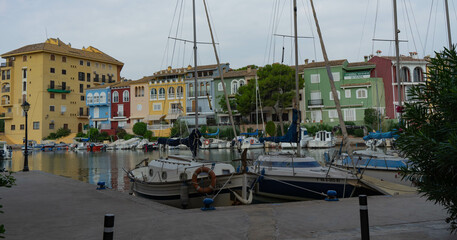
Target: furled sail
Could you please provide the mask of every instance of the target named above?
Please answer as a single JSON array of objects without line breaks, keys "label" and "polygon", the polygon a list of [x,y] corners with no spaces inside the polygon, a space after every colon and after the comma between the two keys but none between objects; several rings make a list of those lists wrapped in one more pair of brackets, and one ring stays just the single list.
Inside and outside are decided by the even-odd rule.
[{"label": "furled sail", "polygon": [[269,141],[277,143],[282,142],[297,142],[297,121],[299,113],[299,111],[295,109],[293,111],[293,117],[292,122],[284,136],[274,137],[263,137],[259,139],[262,143],[265,141]]},{"label": "furled sail", "polygon": [[179,138],[175,139],[167,138],[159,138],[158,140],[158,144],[164,144],[172,146],[177,146],[181,144],[186,145],[190,149],[193,154],[193,156],[196,156],[196,153],[198,149],[198,147],[202,145],[200,139],[202,135],[198,129],[194,129],[191,133],[187,138]]}]

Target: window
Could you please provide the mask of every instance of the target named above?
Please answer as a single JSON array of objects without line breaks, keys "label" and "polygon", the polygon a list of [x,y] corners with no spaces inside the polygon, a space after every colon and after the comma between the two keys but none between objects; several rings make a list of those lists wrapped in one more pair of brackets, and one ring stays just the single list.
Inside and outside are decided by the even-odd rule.
[{"label": "window", "polygon": [[338,118],[337,110],[329,110],[328,112],[329,118]]},{"label": "window", "polygon": [[176,95],[177,93],[177,98],[182,98],[183,96],[183,87],[179,86],[177,87],[177,91]]},{"label": "window", "polygon": [[33,128],[34,130],[38,130],[39,128],[39,122],[33,122]]},{"label": "window", "polygon": [[100,97],[99,102],[102,103],[106,103],[106,94],[107,93],[104,92],[100,93]]},{"label": "window", "polygon": [[336,83],[336,81],[340,81],[340,73],[336,72],[332,72],[333,79]]},{"label": "window", "polygon": [[15,130],[15,125],[11,125],[11,130]]},{"label": "window", "polygon": [[[334,100],[333,95],[333,94],[331,91],[329,94],[330,97],[329,98],[330,100]],[[340,93],[341,92],[337,90],[338,99],[341,99]]]},{"label": "window", "polygon": [[62,75],[66,75],[66,70],[64,69],[62,69]]},{"label": "window", "polygon": [[114,91],[112,95],[114,96],[112,96],[113,100],[113,103],[115,103],[119,102],[119,95],[117,91]]},{"label": "window", "polygon": [[102,82],[106,82],[106,80],[105,75],[102,75]]},{"label": "window", "polygon": [[105,69],[105,64],[102,64],[102,69]]},{"label": "window", "polygon": [[87,73],[87,82],[90,82],[91,80],[91,74],[89,73]]},{"label": "window", "polygon": [[160,88],[159,91],[159,97],[158,98],[160,99],[164,99],[165,97],[165,89],[164,88]]},{"label": "window", "polygon": [[94,99],[93,100],[94,105],[95,104],[99,103],[99,93],[95,93],[93,97]]},{"label": "window", "polygon": [[78,80],[81,81],[85,81],[85,73],[83,72],[78,72]]},{"label": "window", "polygon": [[22,69],[23,75],[23,79],[26,79],[27,77],[27,69],[25,68],[26,69]]},{"label": "window", "polygon": [[159,111],[163,108],[160,107],[162,106],[161,103],[154,103],[153,106],[153,110],[155,111]]},{"label": "window", "polygon": [[152,88],[150,92],[150,100],[154,100],[157,99],[157,90],[154,88]]},{"label": "window", "polygon": [[168,97],[169,99],[173,99],[175,96],[174,88],[172,87],[171,86],[168,90]]},{"label": "window", "polygon": [[94,118],[99,118],[99,109],[100,108],[96,107],[94,109]]},{"label": "window", "polygon": [[22,84],[23,82],[23,90],[24,92],[27,91],[27,81],[23,81]]},{"label": "window", "polygon": [[210,95],[211,93],[211,86],[209,82],[207,82],[206,85],[206,95]]},{"label": "window", "polygon": [[322,119],[322,114],[321,110],[316,110],[318,111],[311,111],[311,118],[312,122],[320,122]]},{"label": "window", "polygon": [[49,129],[54,129],[55,127],[54,123],[50,123],[49,125]]},{"label": "window", "polygon": [[6,78],[6,71],[2,71],[2,80],[5,80]]},{"label": "window", "polygon": [[54,99],[54,93],[50,93],[50,99]]},{"label": "window", "polygon": [[87,94],[87,104],[92,104],[93,102],[93,97],[92,93],[88,93],[90,94]]},{"label": "window", "polygon": [[80,93],[84,93],[84,84],[80,84],[80,88],[79,89]]},{"label": "window", "polygon": [[66,57],[64,56],[62,56],[62,62],[66,62]]},{"label": "window", "polygon": [[218,82],[218,91],[223,91],[223,86],[221,81],[219,84]]},{"label": "window", "polygon": [[231,94],[236,94],[238,89],[238,81],[234,80],[231,82]]},{"label": "window", "polygon": [[63,128],[66,129],[68,129],[68,124],[63,124]]},{"label": "window", "polygon": [[239,83],[239,87],[244,86],[245,85],[245,81],[244,80],[240,80]]},{"label": "window", "polygon": [[84,65],[84,61],[82,60],[80,60],[80,65]]},{"label": "window", "polygon": [[10,79],[10,70],[7,70],[6,73],[6,79]]},{"label": "window", "polygon": [[99,64],[97,63],[95,63],[95,67],[98,68],[99,66]]},{"label": "window", "polygon": [[137,111],[141,111],[142,109],[142,105],[141,104],[137,104]]},{"label": "window", "polygon": [[50,107],[50,111],[53,112],[55,111],[55,106],[51,105]]},{"label": "window", "polygon": [[344,111],[344,121],[356,121],[356,114],[355,109],[343,109]]},{"label": "window", "polygon": [[190,97],[194,97],[194,93],[193,93],[195,89],[194,90],[193,84],[189,84],[189,95]]},{"label": "window", "polygon": [[88,88],[92,87],[88,84],[87,86],[86,84],[87,88]]},{"label": "window", "polygon": [[80,98],[81,101],[85,101],[85,96],[83,94]]},{"label": "window", "polygon": [[356,98],[358,99],[367,98],[367,90],[365,89],[358,89],[356,92]]},{"label": "window", "polygon": [[129,91],[127,90],[126,89],[123,93],[123,102],[129,102]]},{"label": "window", "polygon": [[99,74],[95,74],[94,81],[95,82],[99,82]]},{"label": "window", "polygon": [[66,98],[66,94],[62,94],[61,97],[62,100],[65,100]]},{"label": "window", "polygon": [[55,68],[50,68],[50,73],[55,73]]},{"label": "window", "polygon": [[320,75],[318,74],[312,74],[310,75],[311,81],[311,83],[320,83]]},{"label": "window", "polygon": [[50,87],[48,88],[53,89],[55,88],[55,83],[52,79],[50,82]]},{"label": "window", "polygon": [[351,98],[351,90],[350,89],[346,89],[345,92],[345,97],[347,98]]},{"label": "window", "polygon": [[55,55],[53,54],[50,55],[50,60],[53,61],[55,61]]},{"label": "window", "polygon": [[27,56],[25,55],[24,54],[22,60],[23,58],[23,62],[27,62]]},{"label": "window", "polygon": [[414,70],[413,79],[414,82],[422,82],[423,80],[423,73],[421,68],[420,67],[416,67]]},{"label": "window", "polygon": [[88,66],[92,65],[91,64],[88,60],[86,65]]},{"label": "window", "polygon": [[20,124],[20,130],[24,130],[25,129],[25,125],[24,124]]},{"label": "window", "polygon": [[61,113],[65,113],[66,111],[66,107],[67,106],[63,105],[61,107]]}]

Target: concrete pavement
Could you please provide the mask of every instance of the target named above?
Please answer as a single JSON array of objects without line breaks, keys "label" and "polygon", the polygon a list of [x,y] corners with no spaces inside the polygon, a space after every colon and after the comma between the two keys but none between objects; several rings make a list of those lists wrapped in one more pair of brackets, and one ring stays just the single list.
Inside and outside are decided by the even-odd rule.
[{"label": "concrete pavement", "polygon": [[[199,209],[181,210],[112,190],[96,190],[96,186],[75,180],[38,171],[20,172],[13,174],[17,179],[16,185],[9,189],[0,187],[0,202],[3,206],[4,213],[0,215],[0,224],[6,224],[6,239],[101,239],[103,234],[103,220],[106,213],[115,213],[114,239],[360,239],[360,224],[358,198],[342,199],[337,202],[315,201],[274,204],[262,204],[246,206],[220,207],[213,211],[203,212]],[[457,239],[457,235],[450,235],[445,222],[446,214],[442,207],[429,202],[415,194],[400,196],[368,196],[368,207],[371,239]]]}]

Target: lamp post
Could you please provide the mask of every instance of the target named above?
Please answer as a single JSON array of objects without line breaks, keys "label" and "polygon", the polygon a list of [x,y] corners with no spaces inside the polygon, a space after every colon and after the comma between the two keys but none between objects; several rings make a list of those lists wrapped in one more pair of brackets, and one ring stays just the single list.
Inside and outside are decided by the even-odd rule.
[{"label": "lamp post", "polygon": [[28,162],[28,134],[27,129],[28,131],[27,125],[28,111],[30,107],[30,104],[26,101],[25,100],[21,106],[25,114],[25,144],[24,161],[24,166],[23,170],[24,172],[29,171]]}]

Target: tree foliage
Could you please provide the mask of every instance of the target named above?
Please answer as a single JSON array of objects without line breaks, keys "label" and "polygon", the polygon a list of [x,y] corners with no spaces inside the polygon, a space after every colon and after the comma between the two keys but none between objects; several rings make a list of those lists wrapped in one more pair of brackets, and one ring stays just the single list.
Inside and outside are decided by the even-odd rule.
[{"label": "tree foliage", "polygon": [[430,200],[443,205],[449,214],[446,220],[454,233],[457,229],[457,114],[455,107],[457,103],[457,56],[455,50],[446,49],[431,60],[429,77],[425,84],[412,87],[409,93],[413,101],[405,104],[405,111],[403,115],[403,121],[400,125],[400,136],[396,143],[398,147],[409,159],[412,165],[408,168],[403,168],[401,172],[403,177],[414,180],[418,187],[419,192],[426,196]]},{"label": "tree foliage", "polygon": [[180,120],[176,121],[171,129],[170,133],[170,137],[185,137],[189,136],[189,134],[187,126],[185,122],[183,121],[178,121]]},{"label": "tree foliage", "polygon": [[[226,113],[228,112],[228,110],[225,97],[224,95],[221,95],[217,97],[219,100],[219,106],[221,106],[223,112]],[[236,110],[236,99],[232,97],[229,97],[230,106],[232,111],[235,110]]]},{"label": "tree foliage", "polygon": [[270,136],[275,136],[276,131],[276,127],[273,121],[268,121],[270,122],[267,122],[265,129],[266,133]]},{"label": "tree foliage", "polygon": [[144,136],[144,135],[147,131],[147,124],[143,122],[138,122],[136,123],[135,123],[133,127],[133,131],[136,135],[143,136]]},{"label": "tree foliage", "polygon": [[[249,81],[246,85],[239,87],[236,96],[235,94],[235,99],[236,107],[237,111],[243,115],[250,115],[251,112],[255,111],[256,108],[255,103],[256,103],[255,98],[255,81]],[[225,98],[224,100],[224,105],[225,103]]]}]

